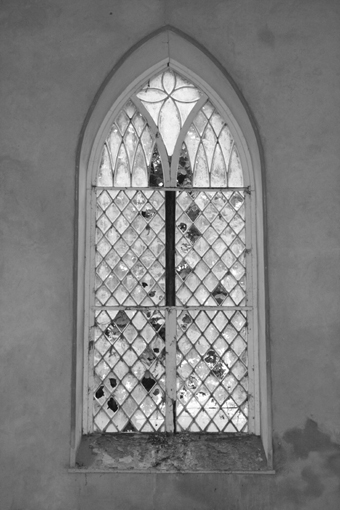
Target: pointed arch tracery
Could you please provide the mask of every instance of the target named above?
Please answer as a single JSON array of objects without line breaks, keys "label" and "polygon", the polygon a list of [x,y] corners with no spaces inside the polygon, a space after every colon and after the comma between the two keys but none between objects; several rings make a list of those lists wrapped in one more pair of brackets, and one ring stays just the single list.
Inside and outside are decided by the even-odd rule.
[{"label": "pointed arch tracery", "polygon": [[[236,145],[228,126],[206,95],[191,83],[172,70],[168,68],[163,72],[148,80],[138,92],[130,98],[118,115],[105,142],[96,183],[98,185],[121,187],[152,187],[151,180],[156,179],[158,186],[183,187],[243,187],[243,173]],[[159,165],[154,166],[159,157],[162,161],[162,172]],[[183,167],[178,166],[178,160],[183,162]],[[170,165],[173,158],[175,163]]]}]

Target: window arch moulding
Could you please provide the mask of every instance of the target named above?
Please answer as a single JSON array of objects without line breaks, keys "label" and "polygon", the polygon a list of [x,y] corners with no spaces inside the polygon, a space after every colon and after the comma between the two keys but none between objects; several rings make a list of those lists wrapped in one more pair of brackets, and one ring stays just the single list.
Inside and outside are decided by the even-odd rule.
[{"label": "window arch moulding", "polygon": [[[271,468],[272,456],[266,333],[262,179],[259,143],[245,103],[224,70],[205,52],[173,29],[167,28],[145,40],[126,56],[113,71],[100,91],[85,125],[78,153],[78,207],[77,306],[73,419],[72,430],[71,469],[155,471],[154,461],[146,462],[148,441],[163,442],[163,448],[175,448],[180,453],[184,443],[194,457],[199,444],[205,444],[207,453],[212,442],[232,448],[236,442],[246,448],[238,461],[231,462],[227,453],[217,471],[268,472]],[[97,201],[103,226],[101,234],[107,242],[106,230],[115,229],[115,241],[123,245],[130,232],[143,247],[135,245],[128,252],[123,248],[115,263],[123,262],[130,255],[142,258],[144,238],[149,232],[163,248],[163,265],[171,268],[173,275],[157,282],[147,265],[156,261],[140,262],[146,276],[141,282],[132,272],[129,284],[123,274],[118,286],[124,290],[122,295],[102,284],[103,296],[94,297],[95,258],[97,254],[97,269],[117,278],[96,242],[94,217]],[[243,246],[243,255],[237,262],[247,274],[247,290],[226,265],[233,240],[222,242],[222,230],[230,228],[229,207],[240,223],[232,233]],[[138,215],[150,212],[138,205],[138,200],[155,211],[156,228],[144,217],[144,231],[127,224],[127,209],[117,209],[115,201],[129,202]],[[139,460],[129,466],[121,464],[119,451],[112,452],[109,463],[104,453],[111,432],[124,449],[134,444]],[[143,333],[149,345],[140,348],[130,344],[131,353],[123,355],[115,342],[120,335],[126,342],[140,334],[145,320],[153,321],[153,333]],[[161,466],[160,471],[215,471],[217,461],[206,453],[204,462],[192,464]],[[248,361],[228,345],[228,327],[247,345]],[[187,335],[196,341],[196,329],[205,347],[186,347]],[[154,285],[147,299],[137,298],[137,287]],[[126,145],[129,129],[134,137],[134,158],[130,159]],[[135,167],[131,175],[118,173],[120,160]],[[245,338],[235,325],[235,312],[244,319]],[[211,233],[207,246],[195,249],[197,238],[204,246],[204,230]],[[109,345],[109,350],[102,346],[102,353],[94,359],[96,341]],[[83,461],[89,448],[97,453],[89,465]],[[138,172],[138,154],[151,176]],[[159,393],[158,398],[150,395],[145,376]],[[166,230],[170,215],[178,238]],[[123,370],[116,379],[109,363],[119,366]],[[234,389],[233,410],[228,409],[226,393],[232,398]],[[232,204],[239,200],[246,213],[242,214]],[[104,352],[109,356],[117,350],[117,361],[106,360]],[[135,381],[127,381],[125,371],[133,372]],[[168,333],[164,335],[155,326],[157,320]],[[201,163],[204,159],[209,163],[204,177]],[[186,253],[188,241],[192,256],[188,264]],[[170,132],[166,125],[170,118],[174,119]],[[230,169],[240,165],[233,179]],[[245,237],[237,234],[246,224]],[[217,332],[224,339],[225,347],[216,337]],[[117,383],[122,394],[114,396]],[[215,403],[207,409],[203,400]],[[209,379],[208,368],[218,387]],[[214,222],[214,214],[224,222]],[[177,335],[178,339],[173,343],[168,339]],[[159,352],[167,353],[162,362]],[[215,326],[224,313],[224,321]],[[207,147],[214,140],[214,150]],[[234,283],[225,284],[229,276]],[[231,296],[235,282],[234,302]],[[229,149],[224,146],[229,136]],[[164,253],[177,253],[174,258]],[[194,298],[201,290],[201,299]],[[117,418],[119,412],[125,419]]]}]

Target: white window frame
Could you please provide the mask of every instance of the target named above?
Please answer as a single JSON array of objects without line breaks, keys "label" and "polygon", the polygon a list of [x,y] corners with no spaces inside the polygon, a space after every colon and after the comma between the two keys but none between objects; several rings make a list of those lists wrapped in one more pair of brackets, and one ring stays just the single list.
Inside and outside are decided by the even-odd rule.
[{"label": "white window frame", "polygon": [[252,118],[244,100],[225,70],[207,53],[177,32],[167,27],[145,40],[125,56],[114,68],[101,87],[87,116],[80,138],[77,157],[78,185],[77,251],[75,263],[77,282],[74,355],[75,365],[73,391],[73,411],[71,449],[71,466],[75,466],[75,457],[82,435],[90,431],[84,403],[88,401],[88,353],[93,344],[88,334],[91,325],[89,314],[90,305],[89,298],[93,269],[91,265],[90,248],[93,243],[92,198],[92,185],[98,168],[104,142],[116,116],[131,95],[151,77],[164,69],[167,65],[197,85],[212,101],[221,115],[225,118],[237,146],[243,169],[245,182],[249,186],[251,199],[246,220],[250,244],[252,248],[248,263],[251,263],[253,316],[249,321],[252,331],[247,330],[252,338],[249,350],[249,367],[253,390],[250,401],[253,406],[249,431],[261,437],[269,468],[272,464],[272,440],[271,433],[270,388],[266,331],[265,260],[264,249],[262,163],[259,139]]}]

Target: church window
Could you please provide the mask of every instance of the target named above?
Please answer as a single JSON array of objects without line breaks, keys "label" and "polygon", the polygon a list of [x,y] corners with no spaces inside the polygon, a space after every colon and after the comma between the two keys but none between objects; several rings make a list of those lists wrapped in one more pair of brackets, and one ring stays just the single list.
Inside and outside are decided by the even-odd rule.
[{"label": "church window", "polygon": [[152,432],[227,433],[254,432],[256,371],[255,365],[253,328],[252,255],[251,201],[253,192],[242,167],[240,152],[226,117],[213,100],[200,87],[169,66],[150,78],[131,95],[115,117],[102,148],[101,156],[92,186],[92,211],[89,289],[89,318],[90,344],[86,383],[86,413],[87,432]]}]

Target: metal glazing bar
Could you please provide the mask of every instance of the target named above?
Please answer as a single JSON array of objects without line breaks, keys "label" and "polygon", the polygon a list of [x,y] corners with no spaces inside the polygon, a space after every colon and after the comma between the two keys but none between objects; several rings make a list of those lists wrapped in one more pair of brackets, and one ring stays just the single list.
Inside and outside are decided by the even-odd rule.
[{"label": "metal glazing bar", "polygon": [[174,306],[176,302],[175,276],[175,230],[176,216],[175,218],[176,210],[176,195],[174,191],[167,191],[165,194],[165,206],[166,212],[165,216],[166,224],[165,229],[166,227],[166,306]]},{"label": "metal glazing bar", "polygon": [[97,310],[139,310],[143,311],[152,310],[171,310],[169,309],[178,310],[201,310],[212,311],[216,310],[223,311],[244,311],[251,310],[254,308],[251,306],[202,306],[195,305],[191,306],[182,305],[168,306],[136,306],[126,306],[118,305],[116,306],[93,306],[92,309]]},{"label": "metal glazing bar", "polygon": [[[176,321],[177,312],[169,307],[165,313],[166,319],[166,358],[165,362],[166,366],[166,409],[165,426],[167,432],[175,432],[176,398]],[[175,232],[176,194],[173,190],[165,192],[166,226],[166,305],[170,307],[174,306],[176,302],[175,276]]]},{"label": "metal glazing bar", "polygon": [[117,191],[121,190],[136,191],[154,191],[158,190],[165,191],[171,191],[184,192],[182,191],[190,192],[194,191],[196,192],[203,191],[207,191],[211,192],[218,191],[224,192],[233,191],[243,191],[249,193],[253,191],[250,186],[244,187],[182,187],[147,187],[114,187],[96,186],[92,186],[97,190],[106,190],[113,191],[117,190]]}]

